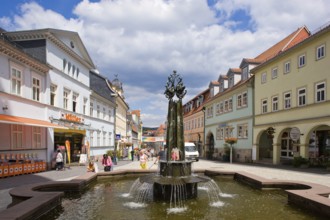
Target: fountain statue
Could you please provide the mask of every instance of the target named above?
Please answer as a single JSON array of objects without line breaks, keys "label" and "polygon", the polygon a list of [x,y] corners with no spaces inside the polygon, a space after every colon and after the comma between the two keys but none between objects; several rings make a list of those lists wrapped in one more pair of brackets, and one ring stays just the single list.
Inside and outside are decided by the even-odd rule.
[{"label": "fountain statue", "polygon": [[[183,122],[182,99],[187,92],[180,76],[174,70],[173,73],[168,79],[166,86],[165,95],[169,101],[168,107],[167,124],[166,147],[165,146],[166,158],[167,159],[159,161],[159,172],[156,176],[155,174],[144,176],[139,178],[140,183],[148,183],[152,185],[152,189],[153,199],[156,200],[169,201],[175,204],[180,204],[184,200],[197,197],[197,183],[211,181],[207,176],[192,175],[191,169],[192,161],[185,161],[184,139]],[[177,99],[175,101],[174,99],[176,95]]]}]

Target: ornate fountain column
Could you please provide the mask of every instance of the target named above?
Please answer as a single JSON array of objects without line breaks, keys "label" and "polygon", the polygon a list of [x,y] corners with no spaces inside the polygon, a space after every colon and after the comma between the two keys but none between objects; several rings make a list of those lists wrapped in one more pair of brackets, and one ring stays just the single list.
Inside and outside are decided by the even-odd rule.
[{"label": "ornate fountain column", "polygon": [[[167,154],[167,158],[166,156],[167,161],[184,161],[185,159],[184,141],[183,120],[182,103],[182,99],[185,95],[187,91],[185,90],[185,86],[183,85],[182,78],[173,70],[173,74],[169,77],[166,85],[166,89],[164,93],[169,100],[167,122],[167,134],[166,138]],[[172,100],[176,94],[178,100]]]}]

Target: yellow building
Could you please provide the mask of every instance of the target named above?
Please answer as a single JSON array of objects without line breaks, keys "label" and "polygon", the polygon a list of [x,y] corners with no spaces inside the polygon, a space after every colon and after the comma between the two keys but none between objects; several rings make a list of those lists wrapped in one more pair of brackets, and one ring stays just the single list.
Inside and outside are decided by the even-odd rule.
[{"label": "yellow building", "polygon": [[295,44],[291,42],[292,46],[254,68],[251,72],[255,77],[255,120],[253,144],[253,159],[257,161],[264,161],[268,157],[273,164],[291,162],[296,157],[310,158],[315,164],[324,165],[324,158],[329,157],[330,147],[330,86],[326,85],[330,82],[330,57],[327,53],[330,49],[330,25],[320,29],[303,40]]}]

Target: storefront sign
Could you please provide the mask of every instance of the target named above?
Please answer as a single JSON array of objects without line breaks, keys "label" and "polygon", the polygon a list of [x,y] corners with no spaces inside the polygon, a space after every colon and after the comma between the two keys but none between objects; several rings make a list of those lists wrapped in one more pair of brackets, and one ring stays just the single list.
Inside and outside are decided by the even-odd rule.
[{"label": "storefront sign", "polygon": [[61,119],[73,122],[80,123],[84,123],[84,118],[78,116],[70,113],[61,113]]},{"label": "storefront sign", "polygon": [[293,127],[290,131],[290,138],[294,141],[298,141],[300,138],[301,134],[299,128],[295,127]]}]

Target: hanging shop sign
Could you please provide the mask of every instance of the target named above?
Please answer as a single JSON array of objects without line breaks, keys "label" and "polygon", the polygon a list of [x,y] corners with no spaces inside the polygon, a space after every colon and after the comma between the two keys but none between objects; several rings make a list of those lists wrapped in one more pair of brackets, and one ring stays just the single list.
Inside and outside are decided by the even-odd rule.
[{"label": "hanging shop sign", "polygon": [[116,134],[116,140],[121,140],[121,134]]},{"label": "hanging shop sign", "polygon": [[295,127],[293,127],[290,131],[290,138],[294,141],[298,141],[300,138],[301,134],[299,128]]}]

